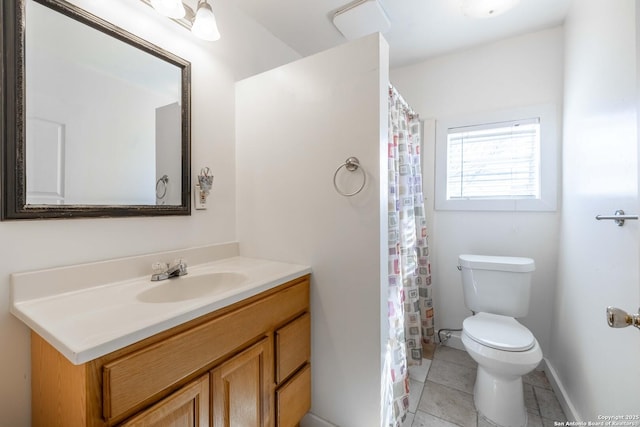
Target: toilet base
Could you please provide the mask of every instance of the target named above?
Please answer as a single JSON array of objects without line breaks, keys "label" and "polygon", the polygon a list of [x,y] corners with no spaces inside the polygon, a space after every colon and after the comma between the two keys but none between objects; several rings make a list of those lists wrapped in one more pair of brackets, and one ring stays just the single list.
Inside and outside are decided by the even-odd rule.
[{"label": "toilet base", "polygon": [[526,427],[527,423],[527,416],[524,403],[523,386],[521,376],[509,377],[498,377],[489,373],[482,367],[478,366],[475,386],[474,387],[474,401],[477,411],[490,421],[502,427]]}]

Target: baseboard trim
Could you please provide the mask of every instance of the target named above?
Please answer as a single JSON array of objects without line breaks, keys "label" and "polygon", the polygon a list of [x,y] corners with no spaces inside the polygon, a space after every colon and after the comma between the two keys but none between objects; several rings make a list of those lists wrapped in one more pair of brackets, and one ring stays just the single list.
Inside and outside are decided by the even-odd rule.
[{"label": "baseboard trim", "polygon": [[338,427],[329,422],[309,412],[305,416],[300,423],[300,427]]},{"label": "baseboard trim", "polygon": [[579,415],[571,401],[555,369],[548,359],[544,358],[543,360],[544,364],[544,370],[550,383],[563,410],[569,421],[583,422],[582,418]]}]

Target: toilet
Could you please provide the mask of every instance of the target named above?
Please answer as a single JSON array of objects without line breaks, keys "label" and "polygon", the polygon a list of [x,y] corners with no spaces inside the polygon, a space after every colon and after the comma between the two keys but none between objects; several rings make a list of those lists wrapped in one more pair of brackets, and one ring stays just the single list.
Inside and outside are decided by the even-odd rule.
[{"label": "toilet", "polygon": [[524,402],[522,376],[536,368],[542,359],[542,352],[538,342],[530,331],[515,319],[525,316],[529,310],[531,276],[535,268],[534,260],[528,258],[478,255],[459,255],[459,269],[462,273],[462,282],[465,305],[475,314],[463,320],[462,341],[467,352],[478,364],[477,374],[474,389],[474,401],[477,411],[491,422],[502,427],[525,427],[527,423],[527,414]]}]

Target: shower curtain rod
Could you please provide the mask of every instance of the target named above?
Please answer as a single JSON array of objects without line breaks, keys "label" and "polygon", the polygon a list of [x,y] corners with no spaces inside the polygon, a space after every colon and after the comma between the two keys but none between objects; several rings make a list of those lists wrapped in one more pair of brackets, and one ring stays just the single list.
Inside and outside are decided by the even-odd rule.
[{"label": "shower curtain rod", "polygon": [[415,112],[411,106],[406,102],[402,96],[397,90],[390,82],[389,85],[389,96],[391,97],[395,97],[407,111],[409,115],[416,117],[419,117],[419,114]]}]

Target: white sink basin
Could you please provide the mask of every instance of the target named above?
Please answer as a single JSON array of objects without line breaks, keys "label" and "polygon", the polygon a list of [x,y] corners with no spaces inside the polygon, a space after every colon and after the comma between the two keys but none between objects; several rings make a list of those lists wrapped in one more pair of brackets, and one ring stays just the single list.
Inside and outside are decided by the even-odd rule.
[{"label": "white sink basin", "polygon": [[223,293],[233,289],[247,280],[247,276],[241,273],[235,272],[214,272],[210,273],[195,275],[187,275],[175,278],[168,279],[157,284],[151,284],[152,287],[143,291],[136,296],[137,300],[147,303],[167,303],[181,301],[208,296],[218,293]]}]

